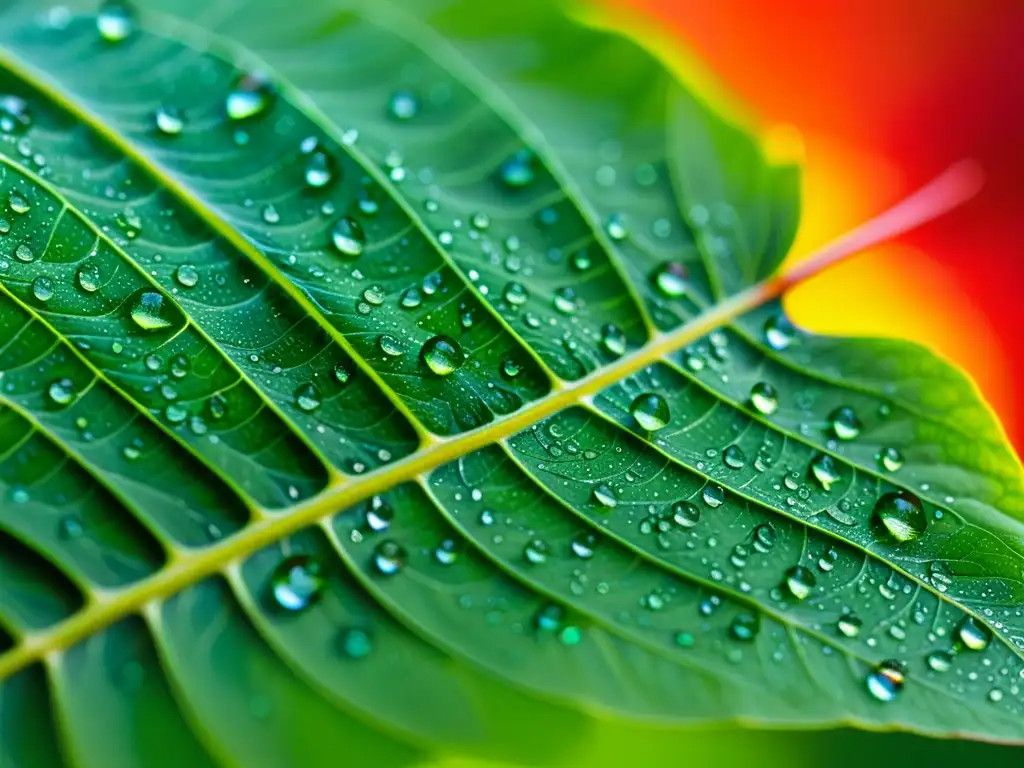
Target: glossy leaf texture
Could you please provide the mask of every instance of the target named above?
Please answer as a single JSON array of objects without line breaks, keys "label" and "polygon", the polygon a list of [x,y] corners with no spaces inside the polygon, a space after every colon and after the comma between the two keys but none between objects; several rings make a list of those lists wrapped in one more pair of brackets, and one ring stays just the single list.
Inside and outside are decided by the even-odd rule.
[{"label": "glossy leaf texture", "polygon": [[32,0],[8,0],[0,16],[0,766],[416,765],[438,754],[564,766],[595,732],[679,754],[689,727],[716,722],[794,728],[842,724],[1009,741],[1024,739],[1024,500],[1019,462],[969,381],[926,351],[903,342],[822,338],[796,329],[772,303],[660,358],[651,342],[774,272],[792,241],[799,208],[796,169],[767,164],[754,140],[687,93],[652,56],[624,38],[578,25],[546,0],[491,4],[465,0],[71,2],[48,10]]}]

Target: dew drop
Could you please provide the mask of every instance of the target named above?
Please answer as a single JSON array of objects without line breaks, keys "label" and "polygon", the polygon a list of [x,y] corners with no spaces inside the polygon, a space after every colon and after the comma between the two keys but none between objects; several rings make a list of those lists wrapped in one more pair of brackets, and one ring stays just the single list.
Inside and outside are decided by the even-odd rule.
[{"label": "dew drop", "polygon": [[592,494],[594,501],[600,506],[608,508],[616,508],[618,501],[617,496],[611,488],[605,484],[600,484],[593,489]]},{"label": "dew drop", "polygon": [[534,539],[525,546],[523,552],[523,557],[528,563],[536,565],[545,563],[548,559],[548,545],[542,539]]},{"label": "dew drop", "polygon": [[700,509],[693,503],[686,500],[674,502],[671,508],[673,522],[674,521],[679,527],[687,529],[695,527],[699,522],[701,514]]},{"label": "dew drop", "polygon": [[752,387],[750,394],[750,402],[754,409],[764,415],[772,415],[777,411],[779,404],[778,394],[775,388],[770,384],[763,382],[759,382]]},{"label": "dew drop", "polygon": [[113,43],[122,41],[132,34],[135,22],[135,12],[133,7],[123,0],[105,0],[101,5],[96,19],[97,29],[102,39],[108,42]]},{"label": "dew drop", "polygon": [[399,302],[401,306],[406,309],[411,309],[421,306],[423,299],[418,287],[413,286],[406,289],[401,295]]},{"label": "dew drop", "polygon": [[454,564],[458,558],[458,553],[457,546],[454,540],[450,539],[443,539],[434,550],[434,559],[440,564],[446,566]]},{"label": "dew drop", "polygon": [[734,444],[725,448],[722,454],[723,462],[726,466],[732,469],[742,469],[746,463],[746,455],[740,446]]},{"label": "dew drop", "polygon": [[333,181],[337,173],[337,164],[332,156],[322,151],[313,151],[307,160],[304,175],[305,181],[310,187],[318,189],[325,187]]},{"label": "dew drop", "polygon": [[33,120],[26,101],[18,96],[10,95],[0,95],[0,131],[6,134],[20,133],[31,127]]},{"label": "dew drop", "polygon": [[989,629],[972,616],[965,616],[956,626],[956,635],[965,648],[972,651],[982,651],[988,647],[992,634]]},{"label": "dew drop", "polygon": [[100,288],[101,282],[101,277],[98,265],[92,262],[87,262],[77,269],[76,276],[77,282],[80,288],[85,291],[91,293],[96,291]]},{"label": "dew drop", "polygon": [[189,264],[185,264],[178,267],[175,272],[175,280],[183,287],[190,288],[195,286],[199,280],[199,274],[195,267]]},{"label": "dew drop", "polygon": [[624,216],[618,213],[613,213],[606,219],[605,226],[605,231],[610,239],[614,241],[620,241],[624,240],[628,237],[629,233]]},{"label": "dew drop", "polygon": [[464,362],[464,354],[458,342],[449,336],[439,335],[428,340],[421,349],[421,358],[431,372],[438,376],[447,376],[455,372]]},{"label": "dew drop", "polygon": [[379,574],[389,576],[397,574],[404,567],[407,555],[406,550],[396,542],[388,540],[379,544],[374,551],[373,560],[374,567]]},{"label": "dew drop", "polygon": [[754,528],[753,545],[755,550],[763,554],[769,553],[774,547],[777,539],[777,535],[773,526],[768,523],[763,523]]},{"label": "dew drop", "polygon": [[65,406],[72,402],[74,398],[74,387],[72,382],[67,377],[53,382],[49,385],[48,394],[51,401],[58,406]]},{"label": "dew drop", "polygon": [[643,429],[649,432],[655,432],[665,428],[668,424],[670,419],[670,413],[668,404],[662,396],[652,393],[645,393],[635,397],[630,406],[630,413],[638,425]]},{"label": "dew drop", "polygon": [[927,517],[919,499],[909,492],[901,490],[887,493],[881,496],[876,503],[873,511],[874,519],[890,537],[899,543],[911,541],[921,536],[925,531],[927,524]]},{"label": "dew drop", "polygon": [[20,261],[27,263],[34,261],[36,257],[33,251],[26,244],[22,243],[17,246],[14,252],[15,257]]},{"label": "dew drop", "polygon": [[926,658],[926,662],[929,668],[936,672],[945,673],[951,669],[953,662],[953,655],[947,651],[939,651],[931,652]]},{"label": "dew drop", "polygon": [[801,565],[797,565],[789,569],[785,575],[785,585],[790,594],[798,600],[804,600],[810,595],[816,585],[816,578],[811,570]]},{"label": "dew drop", "polygon": [[555,632],[561,629],[564,623],[565,617],[565,612],[562,607],[554,604],[549,604],[544,606],[539,610],[534,619],[534,624],[537,630],[544,632]]},{"label": "dew drop", "polygon": [[30,209],[30,203],[23,197],[16,193],[12,193],[9,198],[8,203],[10,208],[13,213],[21,215],[27,213]]},{"label": "dew drop", "polygon": [[518,282],[509,282],[505,288],[503,295],[506,302],[513,306],[522,306],[529,299],[529,294],[525,286]]},{"label": "dew drop", "polygon": [[619,357],[623,355],[627,348],[627,340],[624,332],[615,325],[610,323],[602,326],[601,331],[601,345],[605,352],[615,357]]},{"label": "dew drop", "polygon": [[351,628],[344,631],[340,638],[340,647],[343,654],[350,659],[361,659],[366,657],[373,651],[372,641],[369,635],[365,630],[357,628]]},{"label": "dew drop", "polygon": [[58,537],[63,540],[68,541],[79,539],[84,535],[85,529],[81,521],[77,516],[71,515],[66,515],[58,523]]},{"label": "dew drop", "polygon": [[502,363],[502,373],[508,378],[516,378],[522,371],[522,367],[514,358],[505,358]]},{"label": "dew drop", "polygon": [[757,614],[741,613],[734,618],[730,626],[730,633],[733,638],[742,642],[752,642],[756,637],[760,628],[760,619]]},{"label": "dew drop", "polygon": [[723,488],[719,486],[706,486],[702,492],[702,498],[705,504],[711,508],[716,508],[724,502],[725,498],[725,492]]},{"label": "dew drop", "polygon": [[880,454],[879,459],[880,463],[885,470],[890,472],[894,472],[900,469],[903,464],[903,457],[900,451],[893,447],[886,447]]},{"label": "dew drop", "polygon": [[259,72],[255,72],[242,75],[226,98],[225,107],[227,115],[230,119],[238,121],[254,117],[268,110],[273,104],[276,97],[276,93],[272,84],[267,76]]},{"label": "dew drop", "polygon": [[302,411],[311,412],[315,410],[321,406],[322,401],[320,393],[315,384],[310,382],[304,384],[297,389],[294,394],[296,404]]},{"label": "dew drop", "polygon": [[280,222],[280,215],[275,206],[271,204],[267,204],[262,209],[261,215],[264,222],[272,225]]},{"label": "dew drop", "polygon": [[796,336],[796,329],[785,315],[781,313],[768,318],[765,322],[764,327],[765,340],[771,348],[777,351],[781,351],[787,349],[792,343]]},{"label": "dew drop", "polygon": [[54,294],[54,287],[51,279],[45,276],[39,276],[34,279],[31,285],[33,294],[36,299],[42,302],[50,301]]},{"label": "dew drop", "polygon": [[848,613],[841,616],[837,623],[837,628],[840,634],[848,638],[853,638],[858,636],[863,626],[863,622],[860,618],[853,614]]},{"label": "dew drop", "polygon": [[559,312],[566,315],[573,314],[576,310],[576,296],[573,288],[564,287],[556,290],[553,297],[553,306]]},{"label": "dew drop", "polygon": [[905,668],[901,662],[894,660],[885,660],[876,666],[866,678],[866,685],[869,692],[876,699],[883,702],[890,702],[894,700],[902,689],[905,681]]},{"label": "dew drop", "polygon": [[505,186],[512,188],[522,188],[527,186],[535,180],[535,158],[530,150],[520,150],[503,163],[500,170],[500,177]]},{"label": "dew drop", "polygon": [[271,593],[276,604],[282,609],[293,612],[301,611],[312,605],[319,597],[325,583],[321,573],[321,567],[318,561],[306,555],[295,555],[286,558],[278,564],[271,577]]},{"label": "dew drop", "polygon": [[185,123],[183,112],[178,108],[171,106],[160,106],[156,111],[154,115],[154,122],[157,130],[161,133],[168,136],[177,136],[183,131]]},{"label": "dew drop", "polygon": [[685,266],[679,262],[666,262],[657,267],[652,276],[652,281],[656,289],[664,296],[670,298],[678,298],[686,295],[688,282],[688,272]]},{"label": "dew drop", "polygon": [[144,290],[138,297],[132,306],[130,314],[132,319],[138,327],[149,332],[168,328],[172,322],[163,316],[163,296],[158,293]]},{"label": "dew drop", "polygon": [[593,555],[598,543],[598,538],[596,534],[592,532],[584,532],[575,536],[571,543],[571,549],[574,555],[582,559],[590,559]]},{"label": "dew drop", "polygon": [[833,433],[838,439],[846,441],[855,439],[860,433],[862,425],[852,408],[848,407],[840,407],[833,411],[829,416],[829,420]]},{"label": "dew drop", "polygon": [[820,453],[812,459],[810,466],[811,472],[813,476],[826,492],[831,490],[832,486],[841,479],[837,465],[833,457],[828,454]]}]

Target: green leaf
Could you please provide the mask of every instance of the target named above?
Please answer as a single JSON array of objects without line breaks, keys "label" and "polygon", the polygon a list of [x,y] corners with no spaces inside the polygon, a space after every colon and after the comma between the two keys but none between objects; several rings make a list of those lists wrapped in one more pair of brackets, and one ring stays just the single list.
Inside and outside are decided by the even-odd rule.
[{"label": "green leaf", "polygon": [[42,13],[32,0],[11,0],[0,20],[0,580],[0,766],[207,765],[419,765],[433,757],[573,766],[582,746],[642,743],[647,764],[692,744],[690,726],[717,723],[793,728],[844,724],[1011,742],[1024,740],[1024,498],[1019,461],[970,382],[928,352],[903,342],[820,338],[791,327],[776,303],[749,310],[792,242],[798,212],[797,171],[768,164],[753,140],[688,94],[653,57],[623,38],[577,25],[544,0],[515,2],[149,0],[136,7],[79,1]]}]

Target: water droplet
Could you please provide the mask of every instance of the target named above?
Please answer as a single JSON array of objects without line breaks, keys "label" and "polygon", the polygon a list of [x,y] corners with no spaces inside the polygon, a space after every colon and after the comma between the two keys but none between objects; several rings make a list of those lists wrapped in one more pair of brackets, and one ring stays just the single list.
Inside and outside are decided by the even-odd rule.
[{"label": "water droplet", "polygon": [[39,276],[34,279],[31,285],[33,294],[38,301],[45,302],[53,298],[54,290],[52,280],[45,276]]},{"label": "water droplet", "polygon": [[784,350],[790,346],[796,337],[796,329],[785,315],[781,313],[768,318],[765,322],[764,329],[765,339],[769,346],[776,351],[780,351]]},{"label": "water droplet", "polygon": [[61,518],[58,524],[58,537],[63,540],[68,541],[72,541],[80,538],[84,535],[85,531],[83,523],[77,516],[72,515],[68,515]]},{"label": "water droplet", "polygon": [[561,606],[554,604],[549,604],[542,607],[535,616],[534,623],[537,630],[545,632],[555,632],[562,628],[565,618],[565,611]]},{"label": "water droplet", "polygon": [[596,534],[592,532],[583,532],[574,537],[571,544],[572,552],[578,557],[582,559],[587,559],[591,558],[598,543],[598,538]]},{"label": "water droplet", "polygon": [[826,492],[831,490],[831,487],[841,479],[838,468],[834,459],[831,455],[822,453],[816,456],[811,462],[810,467],[812,474]]},{"label": "water droplet", "polygon": [[848,407],[840,407],[835,410],[829,415],[829,419],[833,432],[838,439],[846,441],[855,439],[860,433],[862,425],[852,408]]},{"label": "water droplet", "polygon": [[668,403],[659,395],[652,393],[645,393],[635,397],[630,406],[630,413],[638,425],[643,429],[649,432],[656,432],[666,427],[670,419],[670,413]]},{"label": "water droplet", "polygon": [[624,332],[615,325],[610,323],[602,326],[601,331],[601,344],[603,349],[609,354],[615,357],[619,357],[623,355],[627,348],[627,340]]},{"label": "water droplet", "polygon": [[458,553],[457,546],[454,540],[450,539],[445,539],[440,542],[434,551],[434,558],[440,564],[446,566],[454,564],[458,558]]},{"label": "water droplet", "polygon": [[615,241],[621,241],[627,238],[629,233],[624,216],[618,213],[613,213],[606,219],[605,226],[605,230],[609,238]]},{"label": "water droplet", "polygon": [[842,635],[848,638],[853,638],[858,636],[863,626],[863,622],[860,618],[853,614],[848,613],[841,616],[837,623],[837,629]]},{"label": "water droplet", "polygon": [[379,543],[374,551],[373,564],[379,574],[387,576],[395,575],[404,567],[407,555],[406,550],[396,542],[389,540]]},{"label": "water droplet", "polygon": [[725,499],[725,492],[723,488],[719,486],[706,486],[702,492],[702,497],[705,504],[711,508],[715,508],[721,505]]},{"label": "water droplet", "polygon": [[601,506],[608,508],[616,508],[618,501],[615,493],[607,484],[600,484],[593,489],[592,494],[594,501]]},{"label": "water droplet", "polygon": [[390,97],[388,108],[389,113],[395,120],[405,121],[410,120],[418,115],[419,109],[419,103],[414,95],[406,91],[397,91]]},{"label": "water droplet", "polygon": [[131,317],[137,326],[144,330],[151,331],[161,330],[170,326],[172,322],[163,316],[163,295],[150,291],[144,291],[138,296],[131,309]]},{"label": "water droplet", "polygon": [[893,447],[887,447],[880,452],[879,460],[883,468],[890,472],[894,472],[900,469],[903,464],[903,457],[900,451]]},{"label": "water droplet", "polygon": [[740,446],[734,444],[725,448],[722,454],[724,464],[731,469],[741,469],[745,466],[746,460],[746,455]]},{"label": "water droplet", "polygon": [[502,373],[509,378],[516,378],[522,371],[522,367],[514,358],[505,358],[502,363]]},{"label": "water droplet", "polygon": [[1004,694],[1002,690],[997,688],[993,688],[995,689],[990,690],[987,697],[990,702],[994,703],[998,703],[1002,701],[1004,697]]},{"label": "water droplet", "polygon": [[878,500],[873,509],[874,518],[895,542],[902,543],[916,539],[924,533],[927,525],[927,517],[919,499],[909,492],[901,490],[884,494]]},{"label": "water droplet", "polygon": [[307,555],[295,555],[286,558],[276,567],[271,577],[271,590],[275,603],[284,610],[296,612],[304,610],[313,604],[319,597],[325,582],[321,574],[321,567],[318,561]]},{"label": "water droplet", "polygon": [[14,252],[15,257],[20,261],[27,263],[31,263],[36,257],[34,253],[26,244],[22,243],[17,246]]},{"label": "water droplet", "polygon": [[472,216],[471,223],[474,228],[481,231],[487,230],[491,226],[491,221],[489,215],[482,212],[478,212]]},{"label": "water droplet", "polygon": [[528,300],[529,294],[525,286],[518,282],[510,282],[505,288],[503,296],[506,302],[513,306],[521,306]]},{"label": "water droplet", "polygon": [[744,642],[749,642],[755,640],[760,628],[760,619],[758,614],[741,613],[734,618],[730,626],[730,633],[734,639]]},{"label": "water droplet", "polygon": [[797,565],[786,571],[785,578],[785,585],[792,596],[798,600],[804,600],[810,595],[816,585],[816,578],[811,570],[801,565]]},{"label": "water droplet", "polygon": [[759,382],[752,387],[750,394],[750,403],[758,412],[764,415],[771,415],[775,413],[778,408],[779,403],[778,394],[775,388],[770,384],[763,382]]},{"label": "water droplet", "polygon": [[161,106],[155,111],[154,120],[157,129],[165,135],[172,136],[178,135],[183,131],[185,123],[184,116],[181,110],[172,106]]},{"label": "water droplet", "polygon": [[176,270],[175,277],[178,283],[182,286],[188,288],[194,287],[199,282],[199,274],[195,267],[189,264],[180,265]]},{"label": "water droplet", "polygon": [[302,410],[306,412],[311,412],[320,407],[322,401],[320,393],[316,385],[310,382],[304,384],[297,389],[294,394],[296,405]]},{"label": "water droplet", "polygon": [[98,265],[92,262],[86,262],[76,271],[76,277],[79,287],[86,292],[95,292],[100,288],[101,282],[101,277]]},{"label": "water droplet", "polygon": [[102,39],[111,43],[119,42],[127,38],[133,32],[135,20],[135,10],[126,0],[105,0],[100,6],[96,21],[98,31]]},{"label": "water droplet", "polygon": [[383,304],[386,295],[382,286],[378,285],[372,285],[363,290],[363,299],[372,306],[379,306]]},{"label": "water droplet", "polygon": [[688,282],[688,272],[685,266],[679,262],[667,262],[657,267],[652,277],[652,281],[657,290],[664,296],[671,298],[678,298],[686,295]]},{"label": "water droplet", "polygon": [[988,647],[992,634],[988,628],[972,616],[966,616],[956,625],[956,635],[964,647],[972,651],[982,651]]},{"label": "water droplet", "polygon": [[315,151],[308,157],[304,173],[305,182],[311,187],[318,189],[325,187],[333,181],[337,173],[337,165],[335,159],[324,151]]},{"label": "water droplet", "polygon": [[388,334],[384,334],[378,338],[378,344],[382,352],[389,357],[398,357],[404,354],[404,348],[396,338]]},{"label": "water droplet", "polygon": [[74,398],[74,387],[73,383],[70,379],[64,378],[53,382],[49,385],[48,394],[51,401],[58,406],[65,406],[72,402]]},{"label": "water droplet", "polygon": [[953,583],[953,574],[949,567],[945,562],[939,561],[933,561],[929,564],[928,575],[929,582],[939,591],[945,593]]},{"label": "water droplet", "polygon": [[280,222],[280,215],[275,206],[271,204],[267,204],[262,209],[262,218],[265,223],[272,225]]},{"label": "water droplet", "polygon": [[762,523],[756,527],[754,531],[753,542],[754,549],[763,554],[769,553],[774,547],[777,539],[777,535],[773,526],[768,523]]},{"label": "water droplet", "polygon": [[926,658],[926,662],[929,668],[936,672],[944,673],[950,670],[952,666],[954,658],[952,654],[947,651],[940,651],[931,652]]},{"label": "water droplet", "polygon": [[564,287],[556,290],[553,296],[553,304],[556,310],[563,314],[573,314],[576,310],[576,297],[573,288]]},{"label": "water droplet", "polygon": [[422,304],[422,296],[418,288],[413,286],[406,289],[402,294],[400,298],[400,306],[407,309],[412,309],[418,307]]},{"label": "water droplet", "polygon": [[340,647],[343,654],[351,659],[359,659],[367,657],[373,650],[372,641],[368,633],[364,630],[357,628],[351,628],[344,631],[340,638]]},{"label": "water droplet", "polygon": [[440,335],[432,338],[425,343],[421,350],[421,358],[431,372],[438,376],[446,376],[456,371],[464,363],[464,355],[458,341],[446,335]]},{"label": "water droplet", "polygon": [[13,95],[1,95],[0,100],[0,131],[7,134],[20,133],[31,127],[33,119],[27,103],[24,99]]},{"label": "water droplet", "polygon": [[700,510],[696,505],[689,501],[678,501],[673,503],[671,509],[673,521],[682,528],[692,528],[698,524],[701,515]]},{"label": "water droplet", "polygon": [[254,117],[266,111],[273,105],[276,95],[274,88],[268,77],[260,72],[243,74],[226,98],[225,107],[227,115],[231,120],[242,120]]},{"label": "water droplet", "polygon": [[30,209],[30,203],[23,197],[16,193],[12,192],[9,198],[9,206],[12,212],[21,215],[27,213]]},{"label": "water droplet", "polygon": [[890,702],[894,700],[902,689],[905,681],[905,668],[901,662],[894,660],[886,660],[877,665],[871,673],[866,677],[866,686],[872,696],[882,702]]},{"label": "water droplet", "polygon": [[681,648],[688,648],[694,646],[695,639],[691,633],[685,632],[679,632],[675,634],[673,639],[676,645]]},{"label": "water droplet", "polygon": [[507,187],[514,188],[520,188],[528,186],[535,179],[535,158],[530,150],[520,150],[502,164],[500,172],[500,178]]},{"label": "water droplet", "polygon": [[526,561],[534,565],[546,563],[548,557],[548,546],[542,539],[534,539],[525,546],[523,552],[523,556]]}]

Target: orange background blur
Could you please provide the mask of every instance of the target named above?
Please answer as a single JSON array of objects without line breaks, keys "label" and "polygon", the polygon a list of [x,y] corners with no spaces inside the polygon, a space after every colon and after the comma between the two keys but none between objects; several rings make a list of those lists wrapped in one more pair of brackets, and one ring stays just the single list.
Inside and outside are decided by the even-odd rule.
[{"label": "orange background blur", "polygon": [[706,65],[716,79],[753,113],[763,132],[782,122],[797,127],[805,144],[804,212],[793,256],[798,257],[857,224],[934,177],[957,158],[975,157],[986,170],[986,184],[980,196],[962,209],[899,240],[854,259],[795,291],[786,302],[795,322],[825,333],[897,336],[921,342],[969,372],[1000,415],[1020,454],[1024,448],[1024,407],[1016,402],[1017,381],[1024,381],[1024,267],[1021,242],[1024,214],[1024,0],[606,0],[614,13],[639,12],[641,26],[675,40]]}]

